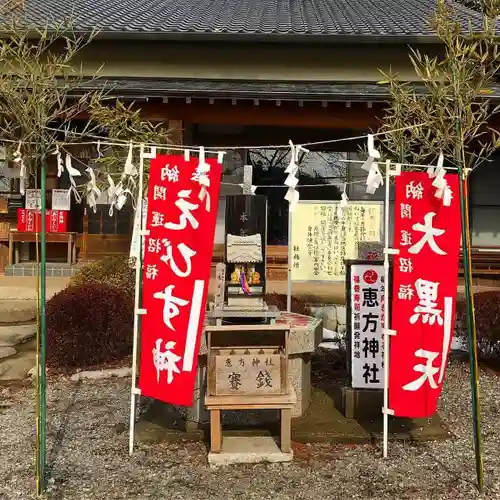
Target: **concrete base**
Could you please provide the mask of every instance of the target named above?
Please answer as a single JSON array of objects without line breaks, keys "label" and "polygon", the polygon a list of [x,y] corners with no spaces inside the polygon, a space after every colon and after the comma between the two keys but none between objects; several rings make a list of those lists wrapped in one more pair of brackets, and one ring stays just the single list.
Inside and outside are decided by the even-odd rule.
[{"label": "concrete base", "polygon": [[383,406],[383,390],[373,390],[355,389],[348,387],[342,387],[342,410],[344,415],[347,419],[370,420],[376,420],[380,418],[381,413],[381,409]]},{"label": "concrete base", "polygon": [[208,463],[213,466],[221,466],[245,463],[257,463],[266,462],[275,463],[292,461],[293,457],[293,452],[287,453],[282,452],[272,437],[268,436],[228,436],[223,438],[221,453],[208,453]]}]

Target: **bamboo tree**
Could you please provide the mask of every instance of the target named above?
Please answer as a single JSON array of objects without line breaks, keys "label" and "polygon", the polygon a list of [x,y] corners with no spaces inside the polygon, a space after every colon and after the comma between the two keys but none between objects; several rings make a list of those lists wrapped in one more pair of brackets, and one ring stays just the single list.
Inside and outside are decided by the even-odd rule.
[{"label": "bamboo tree", "polygon": [[[131,139],[138,141],[154,138],[165,142],[169,139],[163,132],[162,124],[153,125],[140,119],[138,110],[131,106],[127,107],[111,97],[105,84],[100,83],[101,70],[89,73],[78,62],[83,52],[95,38],[96,32],[78,36],[72,31],[70,22],[33,32],[21,26],[13,13],[10,25],[3,27],[0,39],[0,143],[10,141],[19,152],[26,169],[27,185],[41,185],[41,222],[40,247],[41,263],[40,267],[39,312],[40,325],[37,364],[37,457],[37,490],[39,494],[45,490],[46,438],[46,385],[45,362],[47,338],[45,309],[46,297],[46,231],[45,222],[46,200],[46,176],[49,160],[56,147],[63,141],[66,149],[71,149],[71,144],[81,142],[83,137],[92,137],[102,135],[104,124],[116,140]],[[123,170],[125,147],[107,152],[105,174]]]},{"label": "bamboo tree", "polygon": [[437,10],[430,23],[441,43],[442,51],[437,55],[431,55],[416,49],[410,49],[410,58],[418,82],[400,82],[395,74],[388,72],[380,83],[390,86],[391,104],[382,120],[381,131],[388,131],[403,126],[417,126],[400,133],[391,133],[381,137],[381,146],[387,156],[403,162],[422,164],[434,162],[440,151],[444,153],[446,162],[457,167],[460,178],[460,199],[462,219],[462,243],[464,266],[465,292],[468,315],[468,340],[477,481],[479,489],[483,488],[484,481],[479,408],[479,379],[471,271],[471,243],[468,213],[467,184],[470,172],[491,156],[500,146],[499,134],[489,126],[491,118],[498,114],[500,107],[493,104],[491,97],[493,84],[500,69],[500,56],[497,33],[497,16],[500,11],[500,0],[473,0],[483,13],[481,30],[474,30],[471,22],[467,27],[460,23],[453,6],[444,0],[438,0]]}]

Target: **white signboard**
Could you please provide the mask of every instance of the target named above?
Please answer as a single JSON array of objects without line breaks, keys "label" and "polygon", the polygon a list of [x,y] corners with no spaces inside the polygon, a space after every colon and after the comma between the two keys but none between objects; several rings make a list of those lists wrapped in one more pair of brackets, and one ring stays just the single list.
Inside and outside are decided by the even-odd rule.
[{"label": "white signboard", "polygon": [[375,389],[382,389],[384,385],[383,340],[384,308],[385,293],[384,272],[383,264],[352,264],[350,278],[350,315],[352,388]]},{"label": "white signboard", "polygon": [[382,242],[383,212],[383,204],[366,201],[352,201],[344,211],[340,206],[339,202],[317,201],[304,201],[298,203],[293,212],[291,219],[291,257],[292,261],[291,272],[291,279],[295,282],[320,281],[325,282],[344,282],[346,274],[345,259],[357,259],[357,243],[361,241],[372,242]]},{"label": "white signboard", "polygon": [[69,211],[71,208],[71,191],[62,189],[52,189],[52,210],[56,210]]},{"label": "white signboard", "polygon": [[41,189],[26,189],[25,194],[25,209],[33,209],[37,210],[41,209]]},{"label": "white signboard", "polygon": [[[130,258],[138,259],[140,257],[139,252],[139,245],[140,237],[139,232],[141,228],[141,221],[139,216],[139,212],[136,208],[134,219],[134,222],[132,238],[130,250]],[[142,204],[142,227],[146,227],[148,203],[147,199],[143,199]],[[142,243],[142,251],[144,254],[144,237]]]}]

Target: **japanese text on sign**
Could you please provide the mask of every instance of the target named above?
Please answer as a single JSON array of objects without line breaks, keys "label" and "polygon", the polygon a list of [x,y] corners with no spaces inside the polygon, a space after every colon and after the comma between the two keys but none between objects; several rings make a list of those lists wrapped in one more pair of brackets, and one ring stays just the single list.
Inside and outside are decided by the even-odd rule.
[{"label": "japanese text on sign", "polygon": [[281,389],[281,358],[279,354],[272,354],[268,353],[264,354],[254,353],[256,354],[240,354],[218,355],[215,358],[216,373],[215,380],[215,392],[218,395],[237,394],[245,395],[274,394],[280,393]]},{"label": "japanese text on sign", "polygon": [[394,259],[394,275],[392,328],[397,334],[391,339],[390,364],[389,404],[396,416],[415,418],[431,416],[435,412],[451,343],[454,319],[458,279],[458,263],[460,248],[460,217],[458,196],[458,176],[447,173],[446,179],[452,194],[451,204],[447,207],[441,199],[434,196],[436,190],[432,185],[433,179],[426,173],[407,172],[396,178],[396,189],[394,245],[400,252]]},{"label": "japanese text on sign", "polygon": [[170,403],[190,406],[192,402],[199,346],[205,311],[215,229],[221,172],[221,166],[215,159],[200,163],[194,158],[188,161],[178,156],[160,156],[151,161],[147,209],[147,227],[149,234],[145,241],[145,249],[143,280],[143,308],[147,310],[142,322],[140,379],[139,384],[142,394]]},{"label": "japanese text on sign", "polygon": [[52,210],[70,211],[71,207],[71,191],[63,189],[52,189]]},{"label": "japanese text on sign", "polygon": [[353,264],[350,269],[350,305],[352,388],[369,388],[374,389],[384,387],[383,343],[384,305],[386,299],[384,273],[383,265],[377,264]]},{"label": "japanese text on sign", "polygon": [[291,276],[293,281],[343,281],[346,275],[345,260],[356,258],[358,241],[377,242],[381,241],[383,207],[381,203],[369,203],[365,202],[351,203],[347,209],[342,210],[337,202],[299,202],[293,213],[291,237],[292,255]]},{"label": "japanese text on sign", "polygon": [[28,209],[39,210],[41,207],[41,189],[26,189],[25,194],[25,208]]}]

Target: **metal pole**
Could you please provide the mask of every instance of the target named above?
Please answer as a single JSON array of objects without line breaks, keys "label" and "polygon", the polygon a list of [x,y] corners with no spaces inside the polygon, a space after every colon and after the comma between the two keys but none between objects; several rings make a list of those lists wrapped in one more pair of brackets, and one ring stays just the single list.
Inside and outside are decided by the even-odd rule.
[{"label": "metal pole", "polygon": [[[476,467],[477,483],[478,489],[482,491],[484,484],[484,470],[480,421],[479,390],[479,377],[474,307],[472,287],[471,251],[469,221],[467,207],[467,174],[464,168],[464,163],[462,153],[458,146],[456,149],[456,159],[458,168],[459,180],[459,188],[461,219],[462,246],[464,270],[464,282],[467,318],[468,345],[472,407],[472,413],[474,433],[474,442]],[[461,126],[459,120],[455,121],[457,136],[461,137]]]},{"label": "metal pole", "polygon": [[139,310],[141,302],[141,287],[142,267],[144,230],[142,213],[143,207],[143,188],[144,166],[144,145],[141,143],[140,150],[139,183],[138,188],[138,199],[136,207],[140,222],[138,242],[139,247],[137,252],[136,263],[134,315],[133,348],[131,391],[130,420],[129,429],[129,454],[132,455],[134,446],[135,420],[136,406],[136,396],[139,390],[136,388],[137,378],[137,359],[138,343],[140,324]]},{"label": "metal pole", "polygon": [[292,233],[292,213],[289,203],[288,212],[288,253],[287,264],[288,268],[287,277],[287,312],[291,312],[292,283],[292,260],[293,256]]},{"label": "metal pole", "polygon": [[389,325],[389,270],[390,266],[389,259],[389,223],[390,201],[390,162],[386,162],[385,182],[384,227],[384,263],[385,289],[384,312],[384,365],[384,383],[383,402],[384,406],[383,411],[383,457],[387,459],[388,453],[388,436],[389,432],[388,417],[389,419],[388,411],[389,405],[388,401],[389,387],[389,346],[390,338],[388,333]]},{"label": "metal pole", "polygon": [[39,364],[40,392],[40,455],[39,459],[40,475],[39,489],[42,493],[46,488],[46,479],[45,475],[46,461],[46,356],[47,336],[46,313],[46,167],[45,148],[42,141],[41,150],[41,167],[40,171],[41,179],[41,236],[40,289],[40,360]]}]

